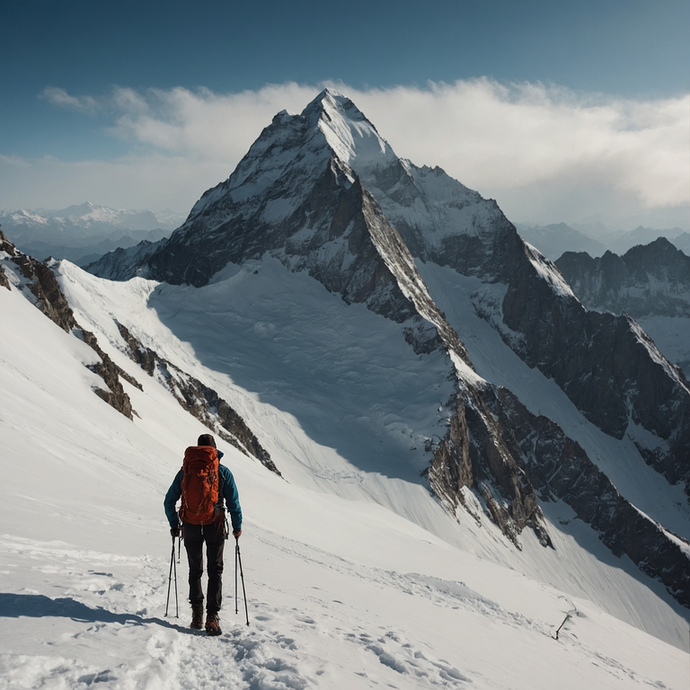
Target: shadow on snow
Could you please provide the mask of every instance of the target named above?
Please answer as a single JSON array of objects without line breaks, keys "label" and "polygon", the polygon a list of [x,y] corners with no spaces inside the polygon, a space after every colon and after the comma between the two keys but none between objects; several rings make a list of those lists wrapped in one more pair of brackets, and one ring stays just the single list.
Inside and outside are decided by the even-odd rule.
[{"label": "shadow on snow", "polygon": [[35,618],[52,617],[61,617],[88,623],[112,623],[141,625],[154,624],[173,629],[182,632],[196,633],[187,627],[169,622],[160,618],[145,618],[136,614],[126,613],[115,613],[101,607],[93,608],[73,599],[64,597],[52,599],[44,595],[4,593],[0,593],[0,617],[10,618],[27,617]]}]

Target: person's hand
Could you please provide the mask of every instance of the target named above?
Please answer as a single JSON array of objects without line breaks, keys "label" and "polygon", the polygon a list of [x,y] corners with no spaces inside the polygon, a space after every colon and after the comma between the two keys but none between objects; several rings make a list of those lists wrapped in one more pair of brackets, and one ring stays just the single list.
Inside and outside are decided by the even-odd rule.
[{"label": "person's hand", "polygon": [[180,526],[170,528],[170,532],[173,539],[174,539],[181,536],[182,530]]},{"label": "person's hand", "polygon": [[242,529],[240,528],[241,529],[233,530],[233,536],[237,539],[241,536],[242,532]]}]

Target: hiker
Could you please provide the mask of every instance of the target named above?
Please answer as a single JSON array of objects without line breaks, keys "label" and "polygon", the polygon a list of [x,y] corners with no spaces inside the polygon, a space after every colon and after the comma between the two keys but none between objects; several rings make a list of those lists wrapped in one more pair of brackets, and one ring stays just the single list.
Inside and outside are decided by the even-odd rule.
[{"label": "hiker", "polygon": [[[206,542],[208,582],[206,601],[206,615],[205,629],[209,635],[221,635],[218,615],[222,601],[223,554],[225,541],[228,537],[228,527],[224,504],[230,514],[234,538],[238,539],[242,532],[242,516],[237,488],[231,470],[218,462],[224,454],[216,448],[215,438],[210,434],[203,434],[198,438],[197,445],[186,449],[182,468],[177,474],[164,499],[165,513],[170,525],[173,539],[182,535],[189,562],[189,598],[192,608],[191,628],[202,629],[204,598],[201,582],[203,571],[203,544]],[[175,509],[176,503],[182,497],[179,516]]]}]

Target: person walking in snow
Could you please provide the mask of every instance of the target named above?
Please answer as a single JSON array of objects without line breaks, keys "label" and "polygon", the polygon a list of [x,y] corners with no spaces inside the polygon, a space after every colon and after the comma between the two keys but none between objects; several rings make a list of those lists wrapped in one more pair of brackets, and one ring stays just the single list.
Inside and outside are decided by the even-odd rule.
[{"label": "person walking in snow", "polygon": [[[242,515],[237,488],[231,471],[219,462],[224,454],[216,448],[215,438],[210,434],[203,434],[198,438],[197,445],[186,449],[182,468],[175,477],[164,499],[165,514],[169,522],[173,539],[179,536],[183,537],[189,564],[189,598],[192,608],[191,628],[202,629],[204,609],[204,597],[201,581],[203,570],[203,546],[206,542],[208,582],[206,600],[206,616],[205,629],[209,635],[221,635],[218,613],[222,603],[222,588],[223,556],[225,541],[228,537],[228,526],[224,503],[230,515],[233,535],[237,540],[242,532]],[[181,499],[179,516],[175,505]]]}]

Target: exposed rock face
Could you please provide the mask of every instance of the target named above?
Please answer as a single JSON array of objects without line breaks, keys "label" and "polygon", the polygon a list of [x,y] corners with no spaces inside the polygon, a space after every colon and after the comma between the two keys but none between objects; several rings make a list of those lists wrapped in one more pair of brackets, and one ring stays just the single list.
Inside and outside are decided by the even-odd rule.
[{"label": "exposed rock face", "polygon": [[535,272],[513,273],[503,304],[503,322],[511,331],[519,333],[522,337],[511,341],[513,348],[531,366],[535,366],[558,383],[588,419],[612,436],[622,438],[631,423],[645,428],[667,443],[668,454],[673,457],[684,457],[689,447],[690,395],[683,375],[668,362],[646,335],[630,317],[588,311],[571,295],[554,296],[547,283]]},{"label": "exposed rock face", "polygon": [[43,263],[19,251],[0,232],[0,250],[5,252],[11,257],[11,261],[19,267],[30,291],[34,297],[34,303],[42,312],[65,331],[73,334],[81,339],[98,354],[100,361],[87,367],[102,378],[107,388],[94,388],[94,392],[115,409],[132,420],[133,411],[130,398],[121,384],[120,376],[141,390],[141,385],[114,363],[110,357],[101,349],[94,334],[80,328],[54,274],[47,262]]},{"label": "exposed rock face", "polygon": [[650,244],[635,246],[622,256],[608,252],[599,259],[593,259],[585,254],[568,252],[558,260],[558,265],[572,286],[577,296],[588,309],[629,315],[636,319],[668,359],[680,367],[686,378],[690,378],[690,256],[676,249],[666,238],[661,237]]},{"label": "exposed rock face", "polygon": [[[581,300],[588,308],[614,312],[622,316],[592,312],[578,318],[594,349],[585,365],[599,382],[594,388],[604,399],[583,400],[581,409],[593,409],[599,405],[614,412],[601,428],[620,438],[631,423],[652,431],[660,440],[654,445],[635,439],[643,458],[672,483],[683,482],[690,497],[690,432],[688,425],[690,410],[687,399],[688,382],[680,369],[669,364],[650,339],[630,316],[641,318],[651,314],[681,319],[690,317],[690,259],[663,237],[647,246],[635,246],[622,257],[608,252],[598,260],[583,254],[566,253],[558,263]],[[584,397],[587,393],[582,386],[575,394]],[[594,354],[600,365],[595,371]]]},{"label": "exposed rock face", "polygon": [[143,240],[134,247],[126,248],[119,248],[106,254],[96,261],[86,266],[86,269],[96,275],[114,280],[125,280],[138,273],[136,267],[155,251],[163,242],[153,243],[147,240]]},{"label": "exposed rock face", "polygon": [[183,408],[192,414],[226,442],[230,443],[247,455],[252,455],[271,471],[282,476],[269,455],[240,415],[212,389],[188,374],[140,343],[123,324],[117,324],[122,337],[128,346],[130,356],[149,376],[154,377],[167,388]]},{"label": "exposed rock face", "polygon": [[142,391],[142,386],[113,362],[111,358],[101,349],[94,334],[88,331],[77,330],[74,335],[81,336],[85,343],[100,355],[101,361],[87,367],[103,379],[107,386],[107,390],[97,388],[93,391],[109,404],[130,419],[134,417],[130,398],[123,388],[120,376]]},{"label": "exposed rock face", "polygon": [[76,324],[73,313],[61,290],[55,275],[48,266],[18,251],[12,260],[20,268],[28,283],[28,287],[36,298],[35,305],[47,316],[68,333]]},{"label": "exposed rock face", "polygon": [[[486,201],[438,169],[418,168],[407,162],[399,162],[359,170],[363,184],[373,191],[385,214],[417,258],[452,268],[462,275],[479,277],[486,284],[499,283],[507,287],[502,303],[491,308],[477,302],[476,310],[498,330],[507,344],[531,367],[536,367],[558,383],[587,418],[607,433],[621,439],[633,425],[653,432],[659,442],[635,434],[634,439],[644,458],[672,482],[684,481],[690,497],[690,469],[686,459],[690,454],[690,392],[682,373],[669,362],[631,318],[587,311],[577,299],[554,264],[526,244],[493,201]],[[677,254],[673,270],[666,272],[682,284],[687,258],[661,238],[658,252]],[[653,265],[655,256],[646,261]]]},{"label": "exposed rock face", "polygon": [[493,408],[502,424],[511,431],[507,444],[533,482],[542,500],[561,499],[574,509],[578,518],[591,525],[599,534],[602,541],[617,556],[627,555],[643,572],[662,581],[679,602],[690,608],[690,570],[687,557],[681,545],[690,546],[688,542],[677,535],[670,539],[667,531],[639,511],[621,496],[609,479],[593,464],[581,447],[570,439],[550,420],[544,416],[534,417],[508,390],[498,389]]},{"label": "exposed rock face", "polygon": [[447,435],[437,447],[428,470],[430,486],[446,505],[455,511],[460,504],[466,508],[464,489],[476,488],[485,501],[487,511],[493,520],[519,548],[518,536],[526,526],[532,528],[542,544],[547,547],[553,545],[544,525],[544,517],[537,500],[534,487],[528,476],[519,465],[521,449],[516,447],[517,456],[510,450],[504,439],[505,429],[490,410],[484,399],[494,397],[493,387],[488,386],[482,391],[468,389],[459,393],[456,399],[456,413],[451,419]]},{"label": "exposed rock face", "polygon": [[[277,114],[227,181],[206,192],[192,210],[186,223],[141,262],[124,255],[120,261],[93,267],[103,277],[142,275],[160,280],[202,286],[230,262],[237,264],[269,255],[279,259],[289,270],[306,272],[349,303],[356,302],[399,324],[416,353],[442,352],[448,356],[448,374],[456,383],[454,409],[444,438],[434,447],[427,473],[430,488],[452,513],[479,505],[517,546],[522,529],[531,528],[546,547],[551,543],[536,494],[561,497],[601,534],[602,541],[616,553],[627,553],[646,572],[660,578],[681,601],[687,601],[687,558],[663,529],[633,517],[635,511],[588,459],[584,451],[552,421],[532,416],[507,392],[478,377],[461,339],[462,323],[449,323],[421,278],[413,259],[446,267],[472,278],[501,299],[476,296],[475,308],[526,363],[554,379],[589,420],[614,437],[631,436],[647,461],[671,481],[689,481],[687,459],[690,454],[690,393],[686,383],[631,318],[586,311],[554,264],[524,242],[493,200],[486,200],[436,168],[418,167],[397,157],[362,113],[346,97],[325,91],[299,115]],[[645,558],[636,539],[649,547]],[[615,513],[608,517],[599,502]]]},{"label": "exposed rock face", "polygon": [[583,253],[566,252],[556,263],[578,297],[587,308],[619,314],[628,313],[636,319],[651,313],[660,315],[690,317],[690,258],[665,238],[661,237],[649,245],[633,247],[621,257],[608,251],[600,258],[594,259]]}]

